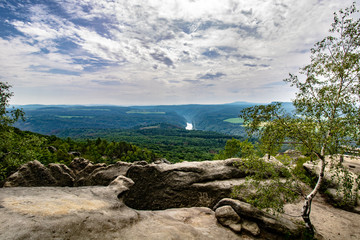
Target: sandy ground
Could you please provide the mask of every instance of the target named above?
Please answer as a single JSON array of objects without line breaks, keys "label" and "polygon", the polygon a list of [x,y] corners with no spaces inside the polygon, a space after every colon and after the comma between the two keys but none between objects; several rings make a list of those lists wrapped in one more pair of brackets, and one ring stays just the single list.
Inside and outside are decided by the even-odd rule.
[{"label": "sandy ground", "polygon": [[[327,240],[360,240],[360,214],[350,212],[335,208],[326,202],[326,201],[321,195],[317,195],[313,201],[312,205],[311,216],[310,214],[311,220],[317,231],[320,234]],[[285,206],[285,214],[300,216],[303,203],[302,201],[295,204],[290,204]],[[302,221],[302,217],[296,217],[297,220]]]}]

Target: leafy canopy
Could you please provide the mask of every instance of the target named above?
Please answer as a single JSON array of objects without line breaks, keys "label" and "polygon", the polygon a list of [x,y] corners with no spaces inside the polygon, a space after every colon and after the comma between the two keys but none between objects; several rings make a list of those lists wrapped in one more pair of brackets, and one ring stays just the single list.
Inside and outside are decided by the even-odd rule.
[{"label": "leafy canopy", "polygon": [[24,113],[21,109],[17,109],[13,108],[11,110],[7,109],[9,108],[9,103],[10,99],[13,95],[13,92],[10,91],[11,85],[5,82],[0,82],[0,128],[4,128],[14,123],[18,120],[24,118]]},{"label": "leafy canopy", "polygon": [[[314,229],[310,221],[311,203],[323,183],[326,155],[342,154],[360,143],[360,25],[359,12],[356,8],[355,2],[351,6],[334,14],[334,20],[329,31],[330,35],[319,42],[311,49],[311,63],[300,69],[301,77],[291,74],[285,81],[298,90],[293,103],[295,110],[291,113],[287,112],[282,108],[280,103],[252,107],[243,110],[240,115],[244,120],[250,134],[257,134],[260,138],[264,148],[270,155],[282,144],[283,140],[289,141],[300,147],[306,155],[315,155],[320,161],[320,171],[317,182],[314,188],[305,198],[302,213],[302,217],[307,228],[314,234]],[[356,179],[346,179],[350,174],[337,174],[344,177],[340,179],[345,187],[343,193],[345,197],[350,192]],[[337,168],[336,171],[347,171],[342,168]]]},{"label": "leafy canopy", "polygon": [[302,144],[308,153],[314,153],[320,155],[340,153],[344,151],[343,146],[348,146],[359,142],[360,110],[359,106],[360,90],[360,19],[355,20],[350,17],[358,12],[354,3],[351,7],[334,14],[334,22],[330,30],[331,35],[316,44],[311,50],[311,63],[300,69],[301,78],[292,74],[285,81],[298,89],[293,104],[296,110],[292,113],[285,112],[281,107],[281,103],[276,103],[244,109],[241,114],[249,128],[249,133],[257,134],[268,141],[269,145],[278,145],[283,141],[269,141],[273,139],[283,139]]}]

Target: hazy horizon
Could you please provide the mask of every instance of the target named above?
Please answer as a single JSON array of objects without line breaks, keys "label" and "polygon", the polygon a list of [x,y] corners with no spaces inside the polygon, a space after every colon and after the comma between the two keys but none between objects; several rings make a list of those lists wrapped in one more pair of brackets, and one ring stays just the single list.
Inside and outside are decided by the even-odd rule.
[{"label": "hazy horizon", "polygon": [[[13,104],[9,105],[12,107],[31,106],[85,106],[89,107],[94,106],[103,106],[128,107],[140,107],[145,106],[143,107],[162,106],[172,106],[193,105],[231,105],[252,104],[269,104],[272,102],[258,102],[238,101],[234,101],[236,102],[216,103],[212,103],[202,104],[198,103],[184,104],[153,104],[145,105],[147,104],[139,105],[132,104],[128,105],[107,104],[36,104],[38,103],[32,104]],[[280,102],[283,103],[291,103],[291,101],[287,101],[285,102]]]},{"label": "hazy horizon", "polygon": [[243,101],[258,103],[266,103],[274,101],[289,102],[294,96],[294,90],[283,82],[289,73],[297,73],[299,68],[310,62],[309,56],[311,47],[326,36],[333,20],[333,12],[351,6],[352,0],[337,1],[307,0],[302,1],[286,0],[275,1],[269,0],[228,0],[224,1],[208,0],[184,0],[164,1],[117,0],[113,1],[87,0],[50,0],[46,1],[36,0],[20,1],[10,0],[0,2],[0,42],[1,58],[0,81],[11,83],[14,96],[11,100],[12,105],[42,104],[49,105],[105,105],[128,106],[205,104],[221,104]]}]

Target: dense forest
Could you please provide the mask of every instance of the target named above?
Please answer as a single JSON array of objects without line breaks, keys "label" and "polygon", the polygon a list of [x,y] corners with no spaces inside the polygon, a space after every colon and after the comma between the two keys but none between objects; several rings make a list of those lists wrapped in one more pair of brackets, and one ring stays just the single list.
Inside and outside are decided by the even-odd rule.
[{"label": "dense forest", "polygon": [[128,130],[120,129],[73,129],[62,132],[63,138],[58,137],[54,135],[44,135],[27,131],[23,131],[17,128],[9,127],[0,132],[1,138],[7,141],[0,141],[0,182],[17,170],[17,168],[28,161],[37,160],[46,165],[50,163],[61,163],[68,164],[76,157],[80,156],[90,160],[95,163],[105,163],[110,164],[120,161],[130,162],[139,161],[151,162],[159,158],[165,158],[172,163],[183,161],[197,161],[210,160],[214,159],[232,137],[231,136],[213,132],[192,130],[194,131],[190,131],[168,124],[159,124],[151,126]]},{"label": "dense forest", "polygon": [[[81,128],[92,129],[130,129],[144,127],[160,123],[164,123],[174,125],[183,128],[190,122],[196,130],[212,131],[225,134],[242,136],[246,135],[244,128],[241,121],[234,121],[238,116],[241,110],[247,107],[255,106],[255,103],[238,102],[231,104],[207,105],[190,105],[136,106],[129,107],[113,106],[83,106],[59,105],[55,106],[37,105],[16,106],[22,108],[26,114],[26,118],[25,122],[19,120],[14,126],[21,129],[48,135],[64,136],[63,131],[72,132],[68,130]],[[290,111],[292,106],[290,103],[283,103]]]},{"label": "dense forest", "polygon": [[[164,158],[168,161],[174,163],[182,161],[200,161],[229,157],[226,149],[235,141],[244,140],[245,133],[242,119],[238,117],[240,110],[257,104],[240,102],[231,104],[213,105],[183,105],[127,107],[111,106],[78,106],[60,105],[56,106],[34,105],[28,105],[10,110],[7,100],[12,96],[8,85],[4,84],[3,93],[8,92],[7,98],[3,105],[4,113],[4,119],[15,111],[20,115],[12,117],[10,122],[4,124],[1,133],[1,138],[7,140],[0,143],[0,181],[2,181],[17,169],[22,164],[35,159],[46,165],[50,163],[60,163],[69,164],[75,157],[80,156],[88,159],[95,163],[103,162],[109,164],[119,161],[131,162],[138,161],[144,161],[151,162],[158,158]],[[192,123],[196,130],[184,130],[187,123]]]},{"label": "dense forest", "polygon": [[0,142],[0,182],[13,173],[23,164],[29,161],[37,160],[46,165],[50,163],[59,163],[68,164],[76,157],[80,156],[90,160],[95,163],[105,163],[110,164],[120,161],[130,162],[139,161],[151,162],[159,158],[165,158],[171,162],[212,160],[223,150],[228,140],[242,137],[234,135],[222,134],[219,127],[217,132],[194,130],[184,130],[185,125],[189,122],[201,126],[201,118],[209,121],[208,128],[217,121],[223,126],[229,125],[233,128],[242,128],[240,123],[226,120],[232,117],[237,118],[238,106],[228,105],[228,110],[222,114],[216,113],[221,109],[220,105],[203,105],[165,106],[148,107],[84,106],[56,106],[28,105],[23,108],[10,108],[8,101],[13,94],[10,90],[11,86],[6,83],[1,83],[2,104],[0,137],[5,140]]},{"label": "dense forest", "polygon": [[58,135],[64,138],[69,137],[78,141],[86,141],[86,139],[90,139],[94,140],[100,138],[110,141],[122,141],[137,145],[137,146],[148,149],[155,153],[157,157],[166,158],[169,162],[190,161],[196,161],[211,160],[219,151],[223,149],[227,141],[233,137],[242,138],[238,136],[232,136],[214,132],[194,130],[190,131],[171,125],[163,123],[159,124],[131,129],[72,129],[63,131]]},{"label": "dense forest", "polygon": [[7,177],[19,168],[23,164],[29,161],[37,160],[46,165],[50,163],[61,163],[68,164],[76,157],[80,156],[90,160],[95,163],[103,162],[109,164],[119,161],[131,162],[138,161],[144,161],[151,162],[155,160],[156,156],[152,151],[128,143],[122,142],[107,141],[99,138],[95,140],[75,141],[70,138],[62,139],[55,136],[48,136],[20,130],[12,127],[8,127],[0,132],[0,138],[6,141],[0,141],[0,184]]}]

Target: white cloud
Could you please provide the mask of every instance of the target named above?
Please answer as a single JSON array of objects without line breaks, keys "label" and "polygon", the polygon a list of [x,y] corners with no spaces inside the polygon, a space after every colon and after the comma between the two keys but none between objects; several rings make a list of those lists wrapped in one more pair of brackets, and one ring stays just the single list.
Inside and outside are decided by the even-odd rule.
[{"label": "white cloud", "polygon": [[[8,80],[22,89],[30,85],[55,90],[55,86],[61,86],[68,93],[69,103],[94,103],[129,104],[172,102],[176,103],[219,102],[240,100],[259,101],[286,100],[292,96],[287,87],[275,92],[268,90],[278,86],[272,84],[280,81],[290,72],[296,72],[298,68],[308,62],[308,51],[313,44],[325,37],[332,21],[332,12],[352,4],[350,0],[340,2],[335,0],[323,2],[314,0],[295,1],[291,0],[226,0],[222,1],[214,0],[151,0],[147,1],[129,0],[102,1],[96,0],[59,0],[55,2],[61,7],[54,10],[53,5],[41,4],[32,4],[23,19],[14,18],[7,22],[24,35],[7,38],[0,38],[0,49],[6,57],[0,58],[0,63],[4,66],[0,71],[0,76]],[[33,95],[25,90],[21,94]],[[49,97],[46,93],[41,101]]]}]

